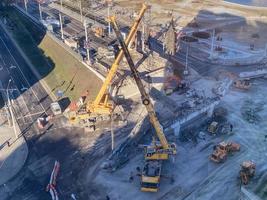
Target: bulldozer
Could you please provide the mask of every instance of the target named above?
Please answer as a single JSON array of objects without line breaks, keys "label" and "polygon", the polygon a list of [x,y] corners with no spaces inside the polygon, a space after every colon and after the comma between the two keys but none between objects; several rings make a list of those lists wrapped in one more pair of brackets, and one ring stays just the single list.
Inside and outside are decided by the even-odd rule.
[{"label": "bulldozer", "polygon": [[240,145],[236,143],[232,142],[227,142],[223,141],[214,147],[214,150],[211,156],[210,155],[210,160],[211,160],[217,163],[221,163],[226,161],[228,153],[229,154],[238,151],[240,151]]},{"label": "bulldozer", "polygon": [[250,161],[245,161],[241,164],[241,168],[239,173],[240,179],[242,184],[246,185],[248,184],[250,179],[255,175],[256,165],[254,162]]}]

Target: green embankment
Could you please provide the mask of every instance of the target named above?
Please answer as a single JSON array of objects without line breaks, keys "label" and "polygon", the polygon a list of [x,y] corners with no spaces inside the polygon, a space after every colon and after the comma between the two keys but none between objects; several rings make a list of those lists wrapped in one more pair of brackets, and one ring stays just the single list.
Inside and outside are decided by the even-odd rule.
[{"label": "green embankment", "polygon": [[102,81],[90,71],[62,47],[59,45],[51,38],[47,35],[42,34],[39,29],[32,24],[32,22],[27,19],[20,13],[12,8],[10,8],[4,13],[8,13],[8,21],[13,26],[9,30],[21,48],[37,70],[41,76],[52,90],[54,92],[59,90],[64,91],[64,94],[72,100],[77,100],[81,94],[88,90],[90,100],[94,99],[101,86]]}]

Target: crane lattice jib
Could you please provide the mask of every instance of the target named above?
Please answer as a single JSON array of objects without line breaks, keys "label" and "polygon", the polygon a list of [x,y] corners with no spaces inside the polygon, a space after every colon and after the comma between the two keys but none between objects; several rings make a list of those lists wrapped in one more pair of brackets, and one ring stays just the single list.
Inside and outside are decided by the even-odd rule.
[{"label": "crane lattice jib", "polygon": [[153,104],[152,104],[149,96],[146,92],[138,72],[135,66],[128,49],[127,46],[123,40],[120,30],[116,21],[115,16],[111,16],[110,19],[112,23],[113,28],[116,34],[127,61],[131,70],[133,76],[135,80],[139,90],[141,94],[142,101],[145,106],[149,116],[150,121],[154,128],[162,146],[165,149],[169,149],[169,145],[167,140],[165,136],[161,125],[158,120],[158,119],[154,110]]},{"label": "crane lattice jib", "polygon": [[[120,50],[118,55],[111,67],[109,72],[98,94],[96,98],[93,103],[93,107],[94,105],[96,106],[100,104],[101,102],[101,101],[107,92],[107,90],[109,87],[113,78],[115,75],[120,62],[122,60],[123,56],[123,52],[124,51]],[[136,34],[138,27],[144,15],[144,14],[148,7],[146,4],[143,4],[139,14],[132,27],[125,41],[126,45],[128,46]],[[90,105],[87,105],[87,109],[90,113]]]}]

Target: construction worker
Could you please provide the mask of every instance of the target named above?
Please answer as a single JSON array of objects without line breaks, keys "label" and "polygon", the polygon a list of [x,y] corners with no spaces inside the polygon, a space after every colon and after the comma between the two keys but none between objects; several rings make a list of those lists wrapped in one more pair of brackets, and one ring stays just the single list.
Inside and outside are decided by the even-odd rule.
[{"label": "construction worker", "polygon": [[231,134],[233,130],[233,125],[231,123],[230,125],[230,130]]},{"label": "construction worker", "polygon": [[129,182],[133,182],[134,178],[134,175],[132,171],[131,171],[129,179]]}]

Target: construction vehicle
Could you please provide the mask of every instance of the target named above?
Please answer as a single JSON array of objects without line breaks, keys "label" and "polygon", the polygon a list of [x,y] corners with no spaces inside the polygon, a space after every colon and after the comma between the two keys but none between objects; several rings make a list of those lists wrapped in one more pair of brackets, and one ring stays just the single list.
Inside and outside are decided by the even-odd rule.
[{"label": "construction vehicle", "polygon": [[164,134],[163,129],[157,117],[152,103],[150,97],[147,93],[145,89],[141,79],[139,73],[135,67],[134,63],[127,47],[124,41],[118,25],[114,16],[109,18],[109,19],[122,49],[129,66],[131,70],[132,75],[135,81],[139,91],[141,95],[141,99],[143,104],[147,110],[150,122],[154,128],[159,141],[153,139],[151,144],[145,146],[144,150],[145,154],[145,163],[141,175],[141,191],[148,192],[157,192],[159,188],[160,179],[161,173],[162,162],[168,159],[170,155],[176,155],[176,144],[169,144]]},{"label": "construction vehicle", "polygon": [[223,141],[214,147],[214,150],[211,156],[210,155],[210,160],[211,160],[217,163],[221,163],[226,161],[228,154],[238,151],[240,151],[240,145],[236,143],[232,142],[225,142]]},{"label": "construction vehicle", "polygon": [[241,164],[241,168],[239,173],[241,181],[242,184],[246,185],[248,184],[250,179],[255,175],[256,165],[254,162],[250,161],[245,161]]},{"label": "construction vehicle", "polygon": [[[114,109],[114,105],[113,104],[110,100],[110,96],[108,90],[110,88],[112,80],[114,77],[117,71],[119,64],[123,57],[123,52],[121,49],[117,56],[108,73],[106,78],[97,96],[93,102],[88,102],[78,106],[76,110],[74,111],[69,112],[68,115],[69,121],[73,124],[77,124],[82,125],[87,123],[80,123],[83,122],[87,122],[89,119],[98,117],[99,116],[110,116]],[[142,17],[143,19],[144,14],[147,9],[147,7],[144,3],[140,11],[139,15],[135,21],[125,41],[126,45],[129,45],[131,41],[135,36],[137,32],[138,25],[140,24]]]},{"label": "construction vehicle", "polygon": [[92,29],[94,33],[95,36],[100,38],[101,37],[105,37],[105,32],[103,27],[92,27]]},{"label": "construction vehicle", "polygon": [[219,123],[215,121],[213,121],[208,127],[208,132],[212,134],[216,134],[218,130],[219,126]]},{"label": "construction vehicle", "polygon": [[233,85],[234,85],[235,88],[247,90],[250,89],[251,85],[251,82],[247,79],[240,80],[242,79],[234,81]]},{"label": "construction vehicle", "polygon": [[54,102],[50,104],[51,112],[52,110],[53,115],[59,115],[63,112],[62,111],[61,107],[58,102]]}]

